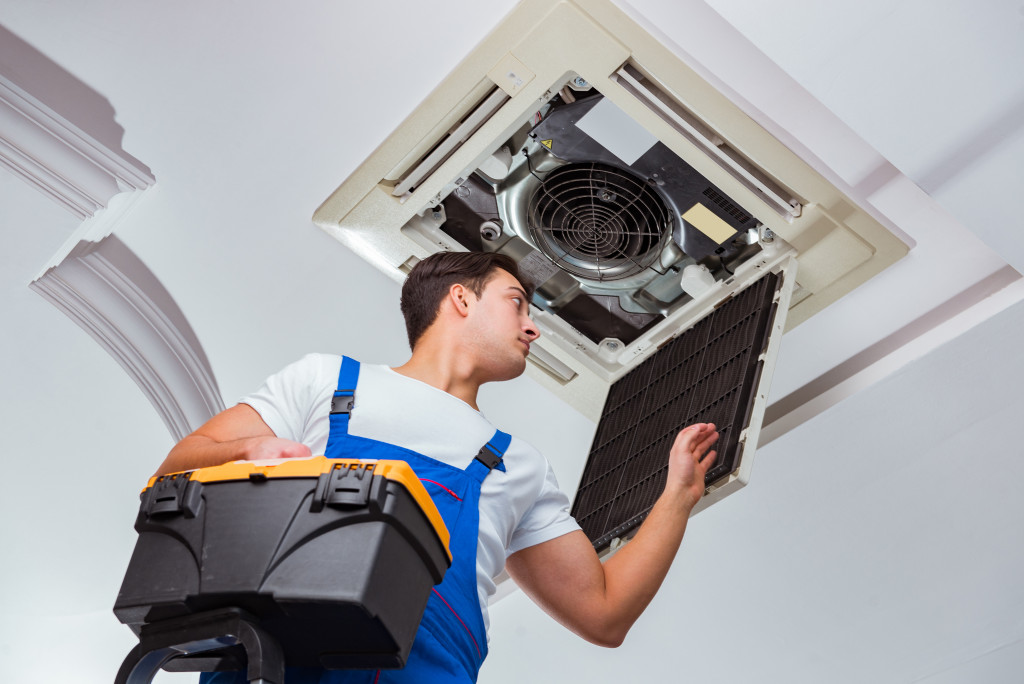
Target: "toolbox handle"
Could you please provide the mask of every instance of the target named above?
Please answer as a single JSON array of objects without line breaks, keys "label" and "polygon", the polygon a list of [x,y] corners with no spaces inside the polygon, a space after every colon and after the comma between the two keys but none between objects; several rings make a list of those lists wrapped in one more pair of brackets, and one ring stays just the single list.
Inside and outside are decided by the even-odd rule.
[{"label": "toolbox handle", "polygon": [[159,476],[154,483],[143,492],[141,509],[148,515],[173,514],[184,513],[187,518],[194,518],[198,513],[201,502],[201,483],[191,481],[192,470],[180,473]]},{"label": "toolbox handle", "polygon": [[319,512],[325,506],[348,508],[366,507],[370,499],[371,487],[374,477],[375,461],[365,463],[337,463],[327,472],[320,475],[311,508],[315,512]]}]

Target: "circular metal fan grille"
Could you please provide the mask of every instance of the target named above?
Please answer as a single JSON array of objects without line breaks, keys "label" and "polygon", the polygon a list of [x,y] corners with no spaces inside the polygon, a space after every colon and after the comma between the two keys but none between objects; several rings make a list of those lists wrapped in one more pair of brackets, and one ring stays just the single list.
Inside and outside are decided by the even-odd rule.
[{"label": "circular metal fan grille", "polygon": [[625,278],[642,272],[659,257],[661,244],[670,227],[670,215],[661,199],[643,180],[626,171],[600,163],[573,163],[562,166],[548,174],[530,200],[528,216],[529,228],[536,245],[561,268],[576,276],[603,281]]}]

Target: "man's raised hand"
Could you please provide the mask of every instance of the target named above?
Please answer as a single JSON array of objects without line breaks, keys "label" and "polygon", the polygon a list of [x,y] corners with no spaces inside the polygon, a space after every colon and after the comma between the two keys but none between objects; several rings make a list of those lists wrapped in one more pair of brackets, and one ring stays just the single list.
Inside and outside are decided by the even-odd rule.
[{"label": "man's raised hand", "polygon": [[677,436],[670,451],[668,480],[665,491],[681,494],[692,509],[703,494],[706,473],[717,458],[717,452],[709,449],[720,437],[713,423],[698,423],[684,428]]}]

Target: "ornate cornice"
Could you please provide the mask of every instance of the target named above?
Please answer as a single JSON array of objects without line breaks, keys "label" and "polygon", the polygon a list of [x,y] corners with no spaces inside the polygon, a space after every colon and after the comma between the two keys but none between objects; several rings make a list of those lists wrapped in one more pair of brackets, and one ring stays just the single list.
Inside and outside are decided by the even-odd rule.
[{"label": "ornate cornice", "polygon": [[177,442],[224,407],[212,370],[199,342],[183,314],[166,290],[141,260],[122,242],[112,235],[97,242],[81,242],[57,265],[47,270],[29,286],[55,305],[95,339],[125,370],[152,403]]},{"label": "ornate cornice", "polygon": [[0,26],[0,163],[83,221],[29,286],[60,309],[108,351],[138,385],[164,421],[175,440],[182,438],[224,407],[211,367],[199,342],[179,307],[154,274],[126,245],[110,234],[155,179],[149,168],[122,148],[123,128],[116,122],[114,109],[105,98],[17,36]]},{"label": "ornate cornice", "polygon": [[111,150],[81,129],[60,113],[41,102],[4,75],[0,73],[0,163],[60,204],[81,219],[85,220],[107,205],[120,192],[143,189],[156,182],[150,170],[136,159],[120,150]]}]

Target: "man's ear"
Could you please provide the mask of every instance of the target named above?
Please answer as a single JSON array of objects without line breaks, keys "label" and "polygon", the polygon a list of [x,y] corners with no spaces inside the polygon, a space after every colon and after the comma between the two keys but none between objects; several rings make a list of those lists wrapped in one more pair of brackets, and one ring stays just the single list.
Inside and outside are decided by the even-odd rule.
[{"label": "man's ear", "polygon": [[462,316],[467,316],[469,311],[469,297],[471,293],[466,287],[461,284],[456,283],[449,288],[448,299],[452,305],[456,313]]}]

